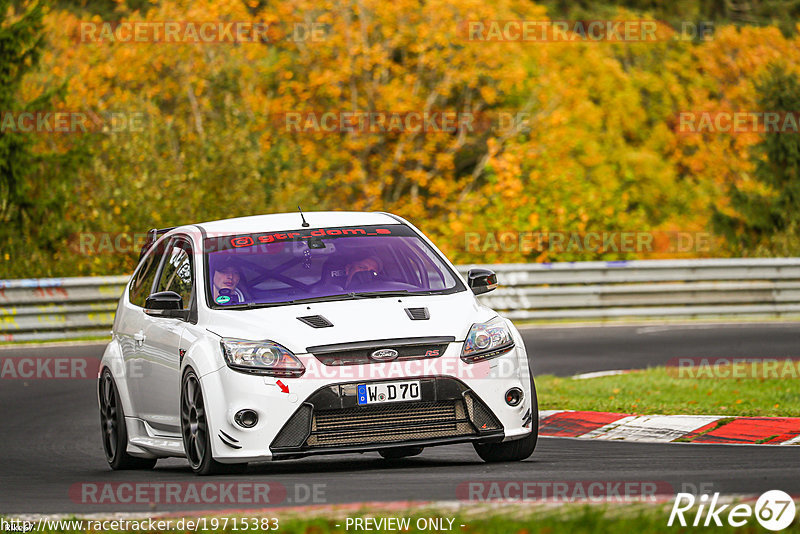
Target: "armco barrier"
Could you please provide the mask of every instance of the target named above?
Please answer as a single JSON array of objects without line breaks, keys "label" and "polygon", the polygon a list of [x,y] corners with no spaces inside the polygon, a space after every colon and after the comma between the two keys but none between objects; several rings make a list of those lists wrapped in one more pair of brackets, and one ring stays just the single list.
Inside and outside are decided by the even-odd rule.
[{"label": "armco barrier", "polygon": [[0,280],[0,341],[22,341],[56,339],[66,339],[78,337],[108,335],[119,298],[128,280],[126,275],[104,277]]},{"label": "armco barrier", "polygon": [[[496,270],[501,288],[480,298],[483,302],[515,320],[602,319],[626,317],[800,317],[800,258],[767,259],[657,260],[536,264],[463,265],[458,268],[464,275],[470,268],[482,267]],[[15,341],[70,338],[108,334],[119,297],[128,279],[127,275],[108,277],[14,280],[0,280],[0,340]]]},{"label": "armco barrier", "polygon": [[458,269],[465,273],[469,268],[482,267],[496,270],[501,288],[482,297],[483,302],[515,320],[604,319],[627,317],[685,317],[689,318],[729,316],[762,317],[800,316],[800,258],[771,258],[765,259],[651,260],[606,262],[586,262],[539,264],[511,264],[462,266]]}]

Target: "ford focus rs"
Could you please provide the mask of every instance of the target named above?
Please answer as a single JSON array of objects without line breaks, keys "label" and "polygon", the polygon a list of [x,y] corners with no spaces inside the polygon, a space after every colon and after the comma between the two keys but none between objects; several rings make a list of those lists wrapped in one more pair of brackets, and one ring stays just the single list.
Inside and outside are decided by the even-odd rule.
[{"label": "ford focus rs", "polygon": [[512,324],[475,298],[497,287],[496,274],[486,269],[472,269],[464,279],[431,241],[405,219],[386,213],[315,212],[255,216],[151,231],[136,268],[119,302],[110,342],[101,363],[98,391],[104,453],[112,469],[152,468],[160,457],[185,457],[196,474],[241,470],[250,462],[287,459],[319,454],[376,451],[388,460],[419,454],[425,447],[470,442],[483,461],[519,461],[531,456],[537,441],[538,410],[535,389],[522,339]]}]

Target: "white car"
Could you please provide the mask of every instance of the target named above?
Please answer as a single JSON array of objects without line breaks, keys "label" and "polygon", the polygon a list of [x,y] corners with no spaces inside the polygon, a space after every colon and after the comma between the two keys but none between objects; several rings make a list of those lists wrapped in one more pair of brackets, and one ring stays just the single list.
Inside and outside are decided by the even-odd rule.
[{"label": "white car", "polygon": [[112,469],[152,468],[160,457],[186,457],[196,474],[239,471],[249,462],[295,458],[313,454],[376,451],[389,460],[418,454],[426,447],[470,441],[484,461],[519,461],[531,456],[537,442],[538,414],[536,395],[522,338],[512,323],[480,303],[476,297],[497,287],[496,274],[486,269],[471,269],[466,281],[426,236],[405,220],[389,213],[314,212],[254,216],[151,231],[138,265],[118,305],[111,340],[102,358],[98,390],[105,455]]}]

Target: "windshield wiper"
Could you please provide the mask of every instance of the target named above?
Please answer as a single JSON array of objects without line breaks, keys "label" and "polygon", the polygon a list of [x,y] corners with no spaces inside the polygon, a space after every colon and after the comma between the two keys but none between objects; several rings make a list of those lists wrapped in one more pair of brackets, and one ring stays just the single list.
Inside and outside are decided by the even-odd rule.
[{"label": "windshield wiper", "polygon": [[285,301],[261,303],[246,303],[221,307],[218,309],[252,309],[273,307],[309,303],[334,301],[349,300],[359,298],[353,293],[347,293],[345,294],[340,294],[305,298]]},{"label": "windshield wiper", "polygon": [[419,295],[430,295],[436,292],[425,290],[421,291],[398,290],[388,290],[384,291],[358,292],[350,293],[353,297],[361,298],[384,297],[400,296]]},{"label": "windshield wiper", "polygon": [[218,309],[225,309],[244,310],[264,308],[309,303],[360,299],[363,298],[372,298],[415,295],[426,295],[435,294],[435,291],[388,290],[386,291],[358,292],[305,298],[293,300],[270,303],[244,303],[221,307]]},{"label": "windshield wiper", "polygon": [[300,304],[304,303],[325,302],[330,301],[349,300],[354,298],[354,293],[347,293],[345,294],[340,294],[306,298],[293,300],[289,301],[285,301],[280,303],[275,303],[276,305],[289,304]]},{"label": "windshield wiper", "polygon": [[249,303],[244,303],[225,306],[219,306],[215,309],[227,310],[228,309],[240,310],[245,309],[251,309],[265,307],[271,305],[268,303],[258,303],[253,302]]}]

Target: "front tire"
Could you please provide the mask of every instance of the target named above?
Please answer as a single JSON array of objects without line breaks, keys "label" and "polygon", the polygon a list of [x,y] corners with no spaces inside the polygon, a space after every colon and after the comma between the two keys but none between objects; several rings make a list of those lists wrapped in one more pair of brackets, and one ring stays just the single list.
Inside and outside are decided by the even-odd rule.
[{"label": "front tire", "polygon": [[98,384],[99,391],[101,426],[104,452],[108,463],[112,470],[119,470],[152,469],[158,460],[154,458],[141,458],[132,456],[127,453],[128,438],[124,412],[118,390],[109,369],[104,369]]},{"label": "front tire", "polygon": [[531,456],[535,449],[538,438],[538,401],[532,375],[530,378],[530,385],[532,398],[531,413],[531,433],[523,438],[511,441],[498,443],[474,443],[474,447],[478,455],[487,463],[508,462],[521,461],[526,459]]},{"label": "front tire", "polygon": [[184,376],[181,389],[181,430],[185,453],[191,467],[195,474],[203,476],[215,474],[245,472],[248,463],[238,464],[223,464],[214,460],[212,455],[211,440],[200,382],[193,370],[189,370]]}]

